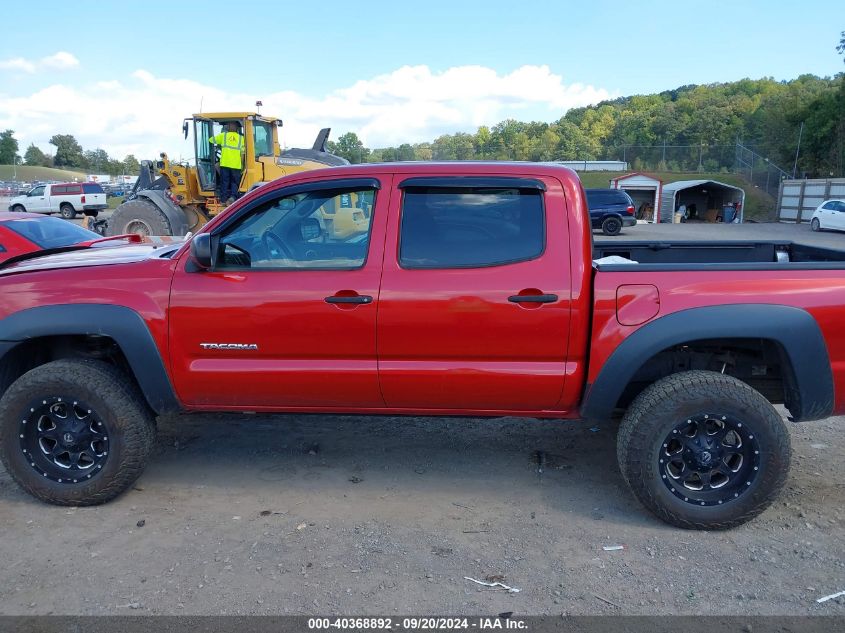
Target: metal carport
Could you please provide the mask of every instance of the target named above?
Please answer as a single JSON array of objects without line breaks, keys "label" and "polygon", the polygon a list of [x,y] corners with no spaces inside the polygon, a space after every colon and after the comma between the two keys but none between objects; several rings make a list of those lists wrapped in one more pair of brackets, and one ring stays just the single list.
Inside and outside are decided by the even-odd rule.
[{"label": "metal carport", "polygon": [[672,223],[674,213],[683,203],[688,209],[694,204],[697,211],[697,217],[692,219],[716,221],[723,216],[723,208],[737,204],[737,217],[733,221],[742,222],[744,209],[745,193],[743,189],[713,180],[682,180],[663,185],[659,212],[660,222]]}]

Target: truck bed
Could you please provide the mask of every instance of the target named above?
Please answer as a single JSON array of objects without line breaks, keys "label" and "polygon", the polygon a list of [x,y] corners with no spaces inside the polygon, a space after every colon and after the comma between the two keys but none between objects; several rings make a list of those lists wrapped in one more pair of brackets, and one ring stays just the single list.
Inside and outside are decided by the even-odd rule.
[{"label": "truck bed", "polygon": [[[680,241],[676,242],[660,241],[635,241],[617,242],[594,243],[593,258],[595,267],[600,271],[649,270],[714,270],[725,269],[766,270],[783,268],[798,269],[836,269],[845,268],[845,251],[794,243],[789,241]],[[607,257],[623,258],[626,262],[611,263],[600,261]]]}]

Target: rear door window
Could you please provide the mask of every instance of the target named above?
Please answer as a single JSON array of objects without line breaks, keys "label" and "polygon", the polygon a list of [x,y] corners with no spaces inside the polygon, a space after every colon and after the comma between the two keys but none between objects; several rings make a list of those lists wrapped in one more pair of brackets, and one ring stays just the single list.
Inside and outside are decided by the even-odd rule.
[{"label": "rear door window", "polygon": [[401,221],[399,258],[401,267],[408,269],[438,269],[484,267],[510,264],[534,259],[542,254],[545,244],[545,220],[542,191],[534,189],[465,188],[439,188],[409,187],[404,190]]}]

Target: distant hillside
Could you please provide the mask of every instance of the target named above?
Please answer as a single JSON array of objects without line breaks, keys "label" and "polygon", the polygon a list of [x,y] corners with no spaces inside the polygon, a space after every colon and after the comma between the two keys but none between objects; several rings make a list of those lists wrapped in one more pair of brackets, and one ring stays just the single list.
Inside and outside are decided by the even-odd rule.
[{"label": "distant hillside", "polygon": [[18,165],[16,168],[11,165],[0,165],[0,180],[12,180],[15,173],[18,181],[23,182],[30,182],[40,180],[44,181],[63,180],[85,179],[86,174],[80,172],[44,167],[39,167],[22,165]]}]

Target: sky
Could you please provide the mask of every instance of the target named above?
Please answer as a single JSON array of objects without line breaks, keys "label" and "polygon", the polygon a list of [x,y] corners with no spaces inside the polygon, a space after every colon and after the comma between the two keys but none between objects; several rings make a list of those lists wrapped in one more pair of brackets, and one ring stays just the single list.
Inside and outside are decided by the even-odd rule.
[{"label": "sky", "polygon": [[808,73],[831,77],[845,68],[835,48],[845,24],[840,1],[808,0],[790,7],[777,0],[639,2],[604,0],[586,2],[515,0],[398,2],[394,1],[238,2],[204,1],[121,3],[31,0],[27,3],[8,3],[0,10],[4,24],[0,39],[0,129],[14,129],[22,154],[31,142],[52,154],[49,138],[56,133],[73,134],[87,150],[99,147],[118,157],[154,158],[161,150],[186,159],[192,152],[180,133],[183,118],[199,111],[253,110],[256,99],[263,100],[262,113],[283,118],[282,141],[286,147],[310,146],[320,127],[332,127],[332,138],[353,130],[370,148],[426,141],[445,133],[466,132],[507,119],[555,121],[569,109],[620,96],[652,93],[685,85],[768,77],[784,81]]}]

